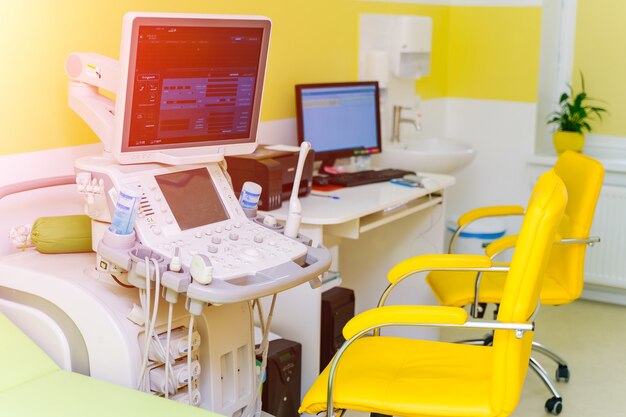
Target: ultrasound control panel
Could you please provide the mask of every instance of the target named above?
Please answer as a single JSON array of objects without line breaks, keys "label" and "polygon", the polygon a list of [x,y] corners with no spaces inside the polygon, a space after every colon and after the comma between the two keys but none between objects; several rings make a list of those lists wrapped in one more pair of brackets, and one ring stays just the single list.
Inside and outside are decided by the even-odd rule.
[{"label": "ultrasound control panel", "polygon": [[217,165],[211,165],[164,173],[149,171],[137,176],[126,177],[121,180],[128,185],[138,185],[144,190],[137,219],[136,228],[143,244],[170,258],[174,255],[175,248],[179,247],[183,265],[189,265],[194,254],[204,254],[210,259],[214,267],[213,278],[226,280],[252,274],[257,271],[300,258],[306,255],[306,246],[247,219],[227,180]]},{"label": "ultrasound control panel", "polygon": [[172,167],[154,164],[137,166],[112,165],[99,167],[92,164],[90,168],[92,175],[97,177],[99,171],[111,180],[115,188],[130,186],[139,186],[143,190],[135,227],[141,244],[171,259],[178,247],[183,266],[189,267],[192,257],[197,254],[203,254],[209,258],[213,267],[213,280],[236,280],[290,262],[304,264],[307,256],[307,246],[272,230],[246,217],[228,181],[218,165],[214,164]]}]

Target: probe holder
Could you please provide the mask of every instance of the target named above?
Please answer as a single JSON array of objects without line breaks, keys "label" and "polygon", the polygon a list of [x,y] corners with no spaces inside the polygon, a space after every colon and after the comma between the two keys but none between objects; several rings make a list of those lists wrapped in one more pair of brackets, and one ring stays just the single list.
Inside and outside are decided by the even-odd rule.
[{"label": "probe holder", "polygon": [[177,303],[179,294],[185,294],[191,281],[190,273],[185,269],[181,267],[181,271],[177,272],[168,270],[163,273],[161,279],[161,284],[163,288],[163,296],[165,300],[171,303]]},{"label": "probe holder", "polygon": [[277,222],[273,225],[268,224],[264,223],[264,220],[266,216],[262,215],[258,215],[252,218],[254,222],[271,230],[278,233],[283,233],[284,229],[284,225],[281,224]]},{"label": "probe holder", "polygon": [[97,247],[97,254],[102,260],[115,266],[118,268],[102,268],[101,262],[98,262],[100,268],[107,270],[113,269],[125,271],[129,271],[131,268],[131,259],[128,253],[137,246],[135,231],[126,235],[120,235],[113,232],[108,228],[106,228],[105,232]]},{"label": "probe holder", "polygon": [[[141,289],[146,289],[146,265],[145,258],[156,259],[162,276],[166,269],[165,260],[163,256],[137,243],[135,232],[125,235],[116,234],[107,228],[103,237],[98,245],[98,255],[101,260],[98,264],[100,268],[108,271],[115,270],[128,271],[128,282],[134,286]],[[154,281],[156,274],[151,261],[149,281]],[[114,265],[115,267],[108,266],[104,269],[100,263],[105,262]]]},{"label": "probe holder", "polygon": [[242,207],[243,210],[247,218],[251,219],[255,219],[257,215],[257,211],[258,211],[256,207],[254,208],[248,208]]},{"label": "probe holder", "polygon": [[151,282],[155,280],[156,274],[154,266],[151,260],[154,259],[158,262],[160,275],[162,276],[166,270],[166,264],[163,256],[142,245],[139,245],[127,253],[131,261],[131,264],[128,276],[128,282],[140,289],[146,289],[146,258],[148,258],[150,276],[148,277]]}]

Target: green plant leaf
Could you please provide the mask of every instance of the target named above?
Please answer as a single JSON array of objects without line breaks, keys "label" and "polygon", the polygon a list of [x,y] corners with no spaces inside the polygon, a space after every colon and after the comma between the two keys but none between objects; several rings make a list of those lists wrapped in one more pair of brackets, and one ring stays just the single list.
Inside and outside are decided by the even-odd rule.
[{"label": "green plant leaf", "polygon": [[582,92],[575,97],[574,102],[574,106],[576,107],[580,107],[585,99],[586,99],[586,93]]},{"label": "green plant leaf", "polygon": [[585,84],[584,77],[582,71],[579,71],[581,79],[581,88],[584,93],[585,91]]},{"label": "green plant leaf", "polygon": [[558,130],[582,133],[584,130],[591,131],[591,127],[587,120],[595,118],[602,120],[602,114],[609,111],[593,102],[605,103],[603,101],[587,96],[584,77],[582,71],[580,71],[581,83],[581,91],[575,94],[571,84],[567,84],[567,90],[560,95],[559,100],[559,110],[550,113],[548,116],[547,124],[558,124]]}]

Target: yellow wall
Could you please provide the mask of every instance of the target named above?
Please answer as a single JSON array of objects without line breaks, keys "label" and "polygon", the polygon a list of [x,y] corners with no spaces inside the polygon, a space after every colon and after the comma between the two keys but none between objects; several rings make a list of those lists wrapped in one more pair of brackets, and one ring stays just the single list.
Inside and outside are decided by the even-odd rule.
[{"label": "yellow wall", "polygon": [[2,16],[0,53],[5,60],[0,70],[0,89],[4,94],[4,100],[0,101],[0,123],[2,135],[0,155],[33,151],[96,142],[97,138],[67,106],[67,79],[64,72],[64,59],[71,51],[91,51],[118,58],[122,15],[130,10],[212,13],[263,14],[274,20],[262,115],[262,120],[273,120],[294,116],[293,87],[295,83],[355,80],[357,75],[359,13],[383,13],[424,15],[433,17],[433,45],[431,75],[417,82],[416,89],[424,99],[450,96],[525,101],[535,101],[540,8],[477,8],[367,2],[350,0],[161,0],[127,0],[123,2],[88,2],[81,0],[23,0],[1,3],[0,10]]},{"label": "yellow wall", "polygon": [[452,7],[450,14],[450,29],[448,51],[448,83],[447,96],[454,97],[535,102],[537,97],[538,65],[541,25],[541,7]]},{"label": "yellow wall", "polygon": [[574,60],[574,67],[572,77],[575,92],[580,90],[580,71],[584,73],[586,91],[590,96],[605,101],[610,113],[602,122],[592,122],[593,133],[617,136],[626,136],[626,91],[624,78],[626,73],[626,9],[624,1],[606,0],[578,0]]}]

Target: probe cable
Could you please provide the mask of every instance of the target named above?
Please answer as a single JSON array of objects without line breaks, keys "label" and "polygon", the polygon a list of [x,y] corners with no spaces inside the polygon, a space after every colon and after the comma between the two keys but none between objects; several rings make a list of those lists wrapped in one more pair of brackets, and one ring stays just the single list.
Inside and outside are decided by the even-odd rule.
[{"label": "probe cable", "polygon": [[[168,312],[167,331],[166,335],[165,358],[165,377],[166,385],[165,394],[165,398],[169,398],[169,386],[170,382],[169,377],[169,369],[172,365],[170,359],[170,345],[172,325],[173,307],[173,303],[169,303]],[[172,385],[174,389],[174,393],[176,393],[176,385],[172,380]]]},{"label": "probe cable", "polygon": [[142,300],[142,307],[144,310],[144,335],[145,339],[143,356],[137,384],[137,389],[145,391],[144,377],[148,359],[150,342],[149,334],[150,322],[150,309],[151,305],[150,300],[151,292],[149,276],[149,261],[147,256],[144,260],[146,265],[145,278],[147,287],[139,292],[144,294],[144,299]]},{"label": "probe cable", "polygon": [[194,320],[195,316],[191,313],[190,316],[188,334],[187,356],[188,386],[188,401],[189,405],[193,405],[192,402],[192,386],[191,363],[192,343]]},{"label": "probe cable", "polygon": [[147,321],[144,326],[147,331],[145,348],[141,368],[141,372],[138,383],[138,388],[147,392],[145,383],[146,379],[149,352],[157,316],[159,303],[160,271],[156,260],[145,257],[146,269],[146,302],[147,306],[146,311],[146,317],[149,317],[151,289],[150,273],[150,263],[151,261],[155,263],[155,296],[154,305],[152,311],[152,318]]},{"label": "probe cable", "polygon": [[[262,359],[260,372],[256,379],[256,386],[254,391],[254,395],[250,403],[246,408],[244,413],[244,417],[256,417],[260,416],[261,408],[261,403],[260,392],[264,373],[266,368],[269,345],[269,331],[271,324],[274,309],[277,297],[277,294],[273,294],[269,313],[262,332],[262,340],[260,346],[260,354],[262,351]],[[259,313],[260,322],[263,322],[262,312],[260,300],[255,300]]]}]

